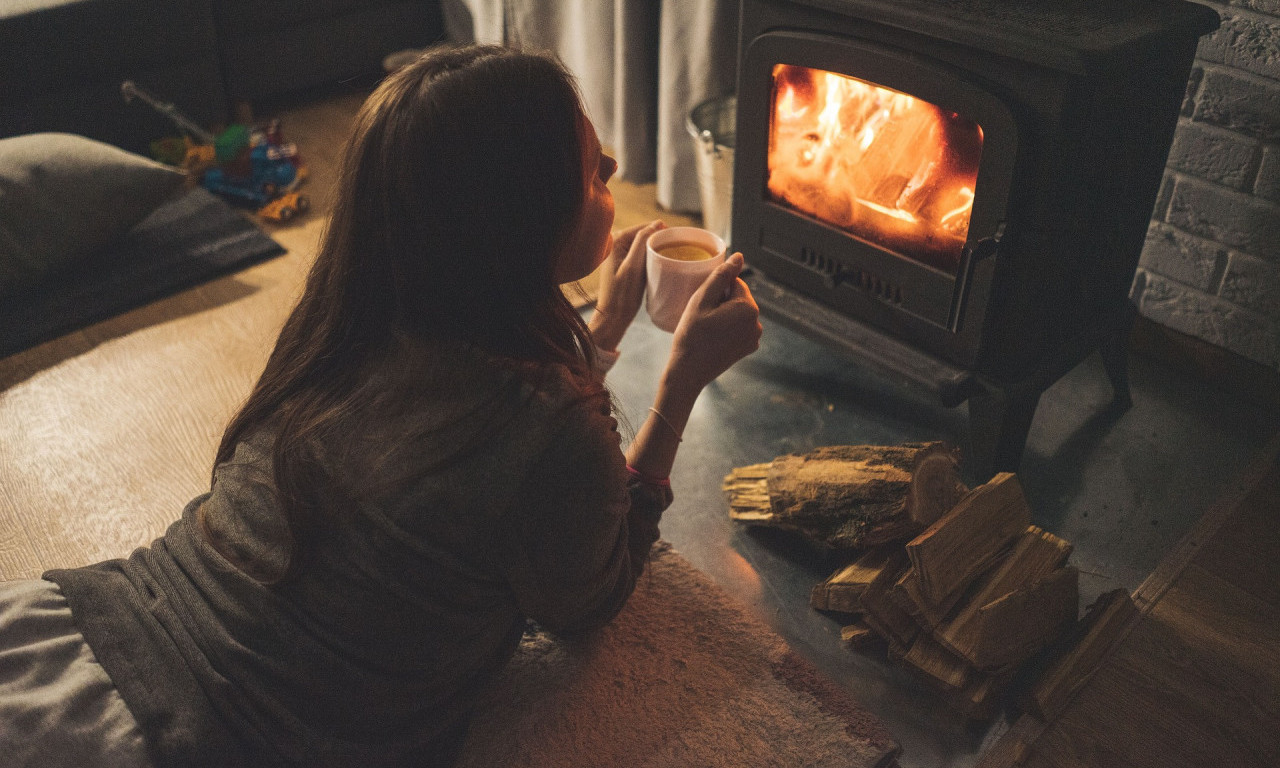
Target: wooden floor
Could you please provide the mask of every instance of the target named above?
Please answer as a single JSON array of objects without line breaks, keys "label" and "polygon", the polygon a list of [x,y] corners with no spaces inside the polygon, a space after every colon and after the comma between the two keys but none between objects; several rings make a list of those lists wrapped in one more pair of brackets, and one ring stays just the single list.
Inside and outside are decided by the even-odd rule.
[{"label": "wooden floor", "polygon": [[1027,714],[981,761],[981,768],[1022,765],[1031,768],[1274,768],[1280,760],[1280,525],[1280,442],[1274,442],[1254,466],[1247,469],[1230,494],[1212,508],[1133,595],[1139,613],[1064,712],[1046,724]]},{"label": "wooden floor", "polygon": [[[208,489],[211,463],[224,426],[261,371],[279,328],[297,297],[324,227],[340,152],[364,93],[355,92],[259,113],[260,118],[280,116],[286,139],[296,143],[310,174],[302,188],[314,201],[311,212],[285,225],[262,225],[288,251],[285,255],[182,292],[0,360],[0,580],[35,577],[52,566],[74,566],[125,555],[163,533],[189,499]],[[617,227],[625,227],[661,216],[670,224],[693,223],[692,219],[657,210],[653,187],[614,180],[610,185],[617,201]],[[588,300],[593,290],[593,279],[583,281]]]}]

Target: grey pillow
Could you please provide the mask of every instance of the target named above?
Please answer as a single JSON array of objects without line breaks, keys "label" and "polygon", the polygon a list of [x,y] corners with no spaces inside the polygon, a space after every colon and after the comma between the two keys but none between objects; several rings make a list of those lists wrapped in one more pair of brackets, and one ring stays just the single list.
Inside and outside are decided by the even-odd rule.
[{"label": "grey pillow", "polygon": [[185,172],[105,143],[68,133],[38,133],[0,139],[0,296],[18,295],[36,288],[59,272],[87,261],[92,254],[133,227],[182,188]]}]

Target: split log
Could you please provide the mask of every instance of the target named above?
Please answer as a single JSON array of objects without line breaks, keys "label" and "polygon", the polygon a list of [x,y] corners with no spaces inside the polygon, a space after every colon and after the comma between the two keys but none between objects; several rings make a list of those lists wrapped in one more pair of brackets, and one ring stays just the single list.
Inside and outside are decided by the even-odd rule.
[{"label": "split log", "polygon": [[927,634],[922,633],[916,637],[907,653],[902,658],[903,663],[913,668],[934,686],[949,693],[961,692],[969,681],[972,668],[967,662],[944,647]]},{"label": "split log", "polygon": [[890,591],[889,596],[897,605],[909,614],[924,630],[932,632],[943,623],[960,601],[964,593],[958,591],[943,604],[935,606],[923,597],[914,567],[908,567]]},{"label": "split log", "polygon": [[767,523],[772,517],[767,481],[771,462],[733,468],[722,482],[722,488],[726,493],[730,506],[730,518],[749,523]]},{"label": "split log", "polygon": [[831,446],[800,454],[777,457],[773,462],[734,469],[722,483],[729,500],[731,518],[740,522],[795,531],[831,549],[844,550],[904,541],[926,528],[954,505],[967,490],[958,477],[958,451],[942,442],[882,446]]},{"label": "split log", "polygon": [[882,637],[863,621],[857,621],[841,628],[841,640],[853,650],[865,653],[885,651],[886,642]]},{"label": "split log", "polygon": [[1066,642],[1069,649],[1049,664],[1046,671],[1033,688],[1026,708],[1046,722],[1057,717],[1095,670],[1114,643],[1125,631],[1132,619],[1139,613],[1127,590],[1120,588],[1101,595],[1087,610],[1077,633]]},{"label": "split log", "polygon": [[928,617],[921,615],[920,606],[910,592],[914,584],[914,567],[908,566],[901,574],[895,584],[890,587],[887,593],[887,598],[898,608],[912,617],[923,631],[932,631],[934,625],[929,621]]},{"label": "split log", "polygon": [[1074,567],[1068,566],[1056,570],[1033,585],[1020,589],[981,607],[978,611],[970,642],[955,649],[978,668],[990,670],[1019,664],[1046,647],[1076,623],[1078,612],[1078,572]]},{"label": "split log", "polygon": [[863,621],[888,641],[890,657],[905,655],[920,632],[920,628],[909,614],[897,607],[888,597],[888,593],[908,565],[908,559],[901,548],[891,548],[887,565],[868,583],[860,599]]},{"label": "split log", "polygon": [[[1060,637],[1075,623],[1078,603],[1078,572],[1066,564],[1072,550],[1070,543],[1030,524],[1030,511],[1017,477],[1007,472],[968,492],[955,476],[954,452],[939,445],[901,446],[928,458],[916,466],[950,465],[911,473],[882,459],[890,449],[856,446],[829,448],[734,470],[725,482],[734,519],[798,531],[833,548],[857,543],[858,557],[811,589],[811,606],[845,617],[841,640],[856,650],[883,649],[889,661],[912,669],[942,692],[950,706],[972,720],[993,718],[1025,663]],[[936,500],[950,496],[955,502],[941,513],[913,538],[892,537],[872,547],[867,544],[886,531],[911,525],[911,511],[926,508],[910,498],[933,483],[950,491],[925,494]],[[948,480],[921,481],[931,471]]]},{"label": "split log", "polygon": [[985,575],[981,577],[966,597],[964,605],[955,616],[936,627],[935,634],[940,643],[957,653],[964,653],[963,649],[972,648],[979,643],[977,636],[983,630],[978,621],[982,608],[997,600],[1018,590],[1036,583],[1065,564],[1072,550],[1070,543],[1032,524],[1018,538],[1007,555]]},{"label": "split log", "polygon": [[1008,544],[1030,524],[1030,511],[1017,477],[1010,473],[1000,473],[987,483],[970,491],[952,509],[906,545],[923,598],[935,607],[944,605],[962,591],[1000,556]]},{"label": "split log", "polygon": [[973,670],[964,688],[949,700],[951,707],[969,719],[975,721],[988,721],[995,717],[1007,691],[1016,676],[1016,668],[991,672]]},{"label": "split log", "polygon": [[872,582],[890,564],[891,554],[888,548],[881,547],[868,550],[851,564],[835,572],[825,580],[814,586],[811,592],[810,602],[812,607],[819,610],[856,614],[862,614],[861,597]]}]

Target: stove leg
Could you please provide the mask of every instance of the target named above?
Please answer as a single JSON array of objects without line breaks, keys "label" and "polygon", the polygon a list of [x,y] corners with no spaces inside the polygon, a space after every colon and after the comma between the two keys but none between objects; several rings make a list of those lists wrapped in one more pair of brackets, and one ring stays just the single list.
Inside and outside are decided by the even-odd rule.
[{"label": "stove leg", "polygon": [[971,450],[967,463],[977,483],[985,482],[999,472],[1016,472],[1026,445],[1027,438],[1042,391],[1029,386],[1002,388],[984,384],[968,401]]},{"label": "stove leg", "polygon": [[1113,389],[1113,398],[1110,408],[1117,412],[1122,412],[1132,406],[1132,400],[1128,374],[1128,362],[1129,340],[1136,312],[1132,312],[1119,329],[1105,339],[1100,346],[1100,352],[1105,371]]}]

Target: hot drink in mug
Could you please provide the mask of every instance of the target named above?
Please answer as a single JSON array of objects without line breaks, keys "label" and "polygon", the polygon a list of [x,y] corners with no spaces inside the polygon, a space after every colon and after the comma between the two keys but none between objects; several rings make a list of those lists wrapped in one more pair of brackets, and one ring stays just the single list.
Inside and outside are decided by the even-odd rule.
[{"label": "hot drink in mug", "polygon": [[656,326],[664,331],[673,332],[694,292],[726,257],[724,241],[714,233],[695,227],[671,227],[655,233],[649,238],[646,265],[646,310]]}]

